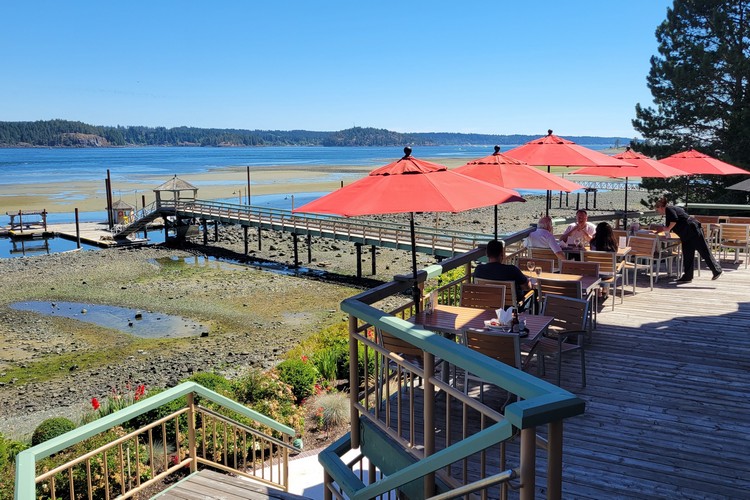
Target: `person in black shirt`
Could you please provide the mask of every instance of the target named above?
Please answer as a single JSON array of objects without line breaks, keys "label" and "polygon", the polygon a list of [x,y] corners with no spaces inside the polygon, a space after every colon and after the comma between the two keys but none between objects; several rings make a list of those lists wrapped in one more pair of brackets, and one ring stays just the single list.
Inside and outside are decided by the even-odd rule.
[{"label": "person in black shirt", "polygon": [[675,206],[668,206],[666,198],[662,198],[655,203],[655,210],[665,216],[664,231],[672,231],[679,236],[682,245],[683,259],[683,274],[676,282],[681,283],[689,283],[693,280],[695,253],[697,251],[713,273],[712,279],[716,280],[721,276],[722,272],[708,246],[698,221],[690,217],[683,208]]},{"label": "person in black shirt", "polygon": [[[518,267],[510,264],[503,264],[504,254],[504,248],[502,243],[497,240],[492,240],[487,243],[486,252],[488,262],[484,264],[479,264],[474,271],[474,277],[483,279],[499,281],[515,281],[516,293],[517,298],[521,300],[526,292],[531,289],[528,278],[522,272]],[[524,307],[529,307],[525,303]]]}]

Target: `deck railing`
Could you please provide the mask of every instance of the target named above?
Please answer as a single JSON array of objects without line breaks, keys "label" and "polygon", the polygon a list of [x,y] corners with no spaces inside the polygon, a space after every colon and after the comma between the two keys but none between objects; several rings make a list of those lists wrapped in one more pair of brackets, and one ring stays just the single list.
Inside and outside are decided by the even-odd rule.
[{"label": "deck railing", "polygon": [[[565,390],[466,348],[455,341],[422,329],[407,321],[414,310],[411,302],[389,313],[372,306],[384,299],[407,292],[411,285],[407,277],[399,277],[394,281],[345,300],[341,308],[349,314],[351,410],[351,433],[319,455],[325,470],[324,484],[327,498],[365,499],[382,495],[391,497],[401,492],[410,497],[427,498],[450,491],[447,496],[474,491],[506,498],[510,488],[517,489],[521,499],[535,498],[537,472],[545,476],[547,498],[561,498],[563,420],[584,412],[584,402]],[[481,377],[489,383],[514,395],[514,402],[499,411],[464,393],[457,382],[466,370]],[[476,249],[419,272],[420,282],[465,265],[470,276],[471,263],[483,255],[483,249]],[[384,446],[373,446],[372,427],[410,457],[406,462],[383,451]],[[351,471],[351,467],[365,457],[370,461],[369,485]],[[464,278],[438,288],[443,300],[452,300]],[[340,458],[347,451],[361,447],[361,456],[347,464]],[[389,336],[405,343],[404,353],[385,347],[394,343],[381,341]],[[537,471],[537,446],[544,450],[546,469]],[[525,235],[525,231],[507,238],[511,248]],[[435,400],[439,394],[439,412]]]},{"label": "deck railing", "polygon": [[[295,434],[294,430],[198,384],[187,382],[23,451],[16,458],[15,500],[70,498],[130,498],[156,482],[180,471],[195,472],[201,464],[247,477],[286,491],[288,487],[288,455],[294,449],[290,444]],[[124,431],[122,425],[167,405],[172,409],[176,402],[185,400],[183,404],[167,415],[145,423],[131,432]],[[97,445],[80,446],[81,442],[90,439]]]}]

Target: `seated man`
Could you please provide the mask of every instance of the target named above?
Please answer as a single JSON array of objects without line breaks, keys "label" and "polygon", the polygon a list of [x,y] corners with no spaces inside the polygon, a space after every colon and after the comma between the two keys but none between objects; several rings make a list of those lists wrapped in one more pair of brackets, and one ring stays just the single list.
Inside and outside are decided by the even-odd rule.
[{"label": "seated man", "polygon": [[560,260],[565,259],[565,254],[563,253],[559,244],[552,233],[553,227],[552,220],[549,216],[545,216],[538,219],[537,229],[530,233],[526,241],[526,248],[550,248]]},{"label": "seated man", "polygon": [[569,225],[560,237],[561,241],[565,242],[569,244],[574,244],[579,240],[581,245],[585,245],[591,241],[595,233],[596,227],[593,223],[588,223],[588,218],[587,211],[583,209],[579,209],[576,213],[576,222]]},{"label": "seated man", "polygon": [[[529,280],[518,267],[508,264],[503,264],[504,254],[504,247],[502,243],[496,240],[492,240],[487,243],[486,252],[488,262],[484,264],[479,264],[474,271],[474,277],[476,278],[499,281],[511,281],[515,282],[516,294],[517,300],[522,300],[526,292],[531,289]],[[524,303],[522,309],[527,309],[528,305]]]}]

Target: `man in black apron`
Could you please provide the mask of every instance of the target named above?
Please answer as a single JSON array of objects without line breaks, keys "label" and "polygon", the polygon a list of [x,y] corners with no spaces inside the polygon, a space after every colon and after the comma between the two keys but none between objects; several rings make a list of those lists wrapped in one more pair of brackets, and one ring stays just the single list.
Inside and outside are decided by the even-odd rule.
[{"label": "man in black apron", "polygon": [[655,203],[656,211],[666,216],[664,231],[672,231],[679,236],[682,245],[683,259],[683,274],[676,282],[681,283],[689,283],[693,280],[695,253],[697,251],[713,273],[712,281],[721,277],[722,272],[707,244],[699,222],[689,216],[685,210],[680,207],[668,206],[666,198],[662,198]]}]

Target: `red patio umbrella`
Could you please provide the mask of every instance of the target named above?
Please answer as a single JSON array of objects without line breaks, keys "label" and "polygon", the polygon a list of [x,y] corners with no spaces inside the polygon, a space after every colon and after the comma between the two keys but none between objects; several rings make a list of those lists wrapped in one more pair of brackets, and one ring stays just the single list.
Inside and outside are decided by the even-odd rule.
[{"label": "red patio umbrella", "polygon": [[[507,156],[521,160],[533,166],[546,166],[549,173],[552,166],[577,167],[616,167],[631,166],[631,164],[577,144],[573,142],[554,135],[550,128],[548,135],[528,142],[523,145],[506,152]],[[548,190],[547,197],[547,212],[548,214],[551,198]]]},{"label": "red patio umbrella", "polygon": [[[719,160],[693,149],[690,150],[674,154],[661,160],[661,162],[680,169],[686,172],[689,176],[701,174],[720,175],[750,174],[747,170],[742,169]],[[688,205],[688,199],[690,180],[688,176],[686,184],[686,197],[685,204]]]},{"label": "red patio umbrella", "polygon": [[[557,190],[569,192],[584,188],[583,186],[549,173],[540,170],[529,165],[525,162],[500,153],[500,146],[495,146],[493,155],[471,161],[464,165],[453,169],[453,171],[493,184],[510,189],[517,189],[521,188],[530,189]],[[495,210],[495,237],[497,240],[498,228],[497,204]]]},{"label": "red patio umbrella", "polygon": [[660,162],[649,157],[633,151],[628,147],[625,152],[613,156],[613,158],[624,160],[633,165],[630,167],[586,167],[575,171],[572,174],[601,176],[621,178],[625,178],[625,205],[623,219],[624,227],[627,227],[627,217],[628,177],[655,178],[666,178],[675,176],[688,175],[685,171],[679,169]]},{"label": "red patio umbrella", "polygon": [[456,212],[513,201],[525,201],[517,192],[490,184],[455,172],[442,165],[419,160],[411,156],[411,148],[405,147],[405,157],[370,172],[368,176],[293,210],[293,212],[318,213],[352,216],[410,212],[410,223],[415,307],[419,308],[419,291],[417,281],[416,244],[414,221],[414,212]]}]

